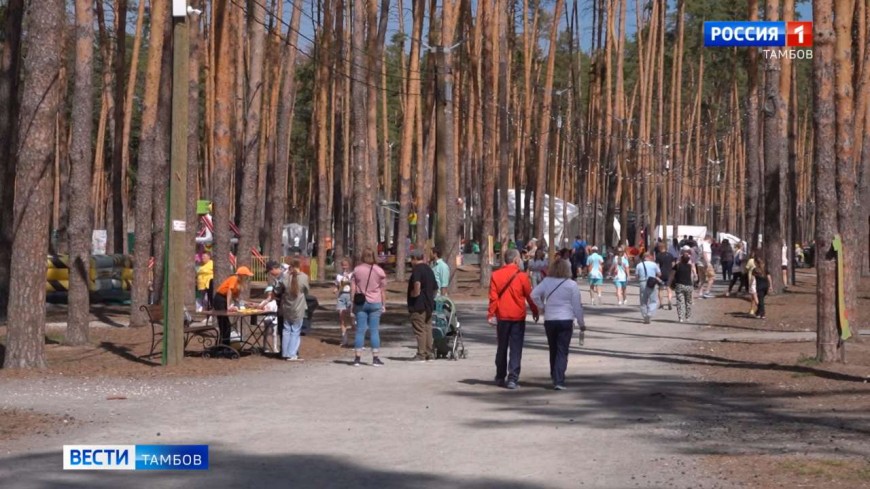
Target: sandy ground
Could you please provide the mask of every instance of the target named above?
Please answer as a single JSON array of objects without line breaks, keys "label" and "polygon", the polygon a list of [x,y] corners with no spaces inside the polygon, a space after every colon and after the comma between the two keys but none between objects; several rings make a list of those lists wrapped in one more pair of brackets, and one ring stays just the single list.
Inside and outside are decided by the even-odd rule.
[{"label": "sandy ground", "polygon": [[[141,365],[142,372],[121,375],[55,370],[46,375],[0,375],[0,416],[31,418],[36,430],[0,430],[0,484],[3,488],[180,487],[462,487],[479,488],[598,487],[602,488],[870,487],[869,416],[863,403],[868,397],[861,371],[829,373],[816,365],[798,364],[790,371],[794,351],[784,351],[780,363],[743,359],[739,356],[772,341],[800,345],[813,337],[799,328],[731,328],[712,326],[705,316],[726,301],[698,301],[698,321],[678,325],[675,311],[660,310],[653,324],[644,326],[635,307],[618,307],[609,293],[604,306],[588,307],[586,345],[573,343],[568,373],[569,391],[554,392],[549,385],[546,342],[540,325],[528,325],[520,391],[509,391],[492,386],[494,333],[484,322],[485,304],[470,297],[459,303],[469,359],[415,364],[405,362],[414,352],[413,340],[398,303],[384,325],[384,368],[350,367],[351,353],[335,348],[336,328],[324,320],[316,336],[305,338],[302,348],[334,348],[300,365],[257,357],[206,361],[205,370],[165,372],[161,368]],[[62,444],[210,444],[211,469],[204,473],[152,473],[62,472]],[[792,400],[809,394],[799,388],[818,379],[838,382],[844,410],[823,412]],[[792,378],[793,389],[769,390],[785,376]],[[736,373],[724,381],[717,377],[722,370]]]}]

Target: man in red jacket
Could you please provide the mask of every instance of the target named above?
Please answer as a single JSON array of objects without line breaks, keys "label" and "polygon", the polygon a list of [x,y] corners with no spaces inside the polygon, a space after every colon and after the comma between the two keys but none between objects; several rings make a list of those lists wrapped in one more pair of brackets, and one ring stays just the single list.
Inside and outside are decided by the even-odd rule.
[{"label": "man in red jacket", "polygon": [[[487,318],[489,323],[496,326],[498,342],[496,357],[496,374],[495,381],[498,386],[504,386],[510,389],[517,389],[521,366],[521,361],[525,330],[526,302],[531,309],[534,320],[538,322],[538,309],[531,297],[531,286],[528,275],[520,270],[521,257],[516,249],[504,250],[504,266],[492,274],[489,293],[489,304]],[[511,355],[508,362],[508,351]]]}]

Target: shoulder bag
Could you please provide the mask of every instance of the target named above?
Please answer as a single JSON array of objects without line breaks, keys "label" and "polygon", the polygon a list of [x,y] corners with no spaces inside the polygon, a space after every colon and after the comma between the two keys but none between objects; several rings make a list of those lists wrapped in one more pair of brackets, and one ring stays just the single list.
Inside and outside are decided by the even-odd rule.
[{"label": "shoulder bag", "polygon": [[362,292],[357,292],[354,294],[353,301],[354,305],[361,306],[366,303],[366,299],[365,292],[367,289],[373,270],[373,264],[370,269],[370,272],[366,282],[366,285]]},{"label": "shoulder bag", "polygon": [[644,269],[647,276],[646,283],[646,287],[649,288],[654,288],[660,283],[660,279],[654,276],[650,276],[648,269],[646,265],[646,262],[644,262]]}]

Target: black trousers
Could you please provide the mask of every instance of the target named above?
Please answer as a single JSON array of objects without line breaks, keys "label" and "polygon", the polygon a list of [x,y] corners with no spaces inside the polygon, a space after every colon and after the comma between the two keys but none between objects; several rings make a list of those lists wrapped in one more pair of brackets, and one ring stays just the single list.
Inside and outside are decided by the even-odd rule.
[{"label": "black trousers", "polygon": [[759,317],[765,317],[765,299],[769,289],[758,289],[757,292],[758,304],[756,314]]},{"label": "black trousers", "polygon": [[568,360],[569,348],[573,332],[573,320],[553,320],[544,322],[544,326],[549,346],[550,372],[554,385],[564,385]]},{"label": "black trousers", "polygon": [[[217,317],[220,335],[221,344],[229,345],[229,342],[231,327],[229,318],[222,316]],[[227,297],[221,294],[214,294],[213,309],[216,311],[227,311],[228,307],[227,301]]]},{"label": "black trousers", "polygon": [[737,292],[739,293],[741,289],[748,290],[748,284],[746,280],[745,274],[742,272],[736,272],[732,274],[728,289],[729,294],[736,282],[738,286]]},{"label": "black trousers", "polygon": [[504,380],[506,376],[508,381],[518,381],[521,368],[522,351],[524,339],[525,327],[525,321],[505,321],[499,320],[496,327],[498,343],[495,362],[496,366],[496,380]]}]

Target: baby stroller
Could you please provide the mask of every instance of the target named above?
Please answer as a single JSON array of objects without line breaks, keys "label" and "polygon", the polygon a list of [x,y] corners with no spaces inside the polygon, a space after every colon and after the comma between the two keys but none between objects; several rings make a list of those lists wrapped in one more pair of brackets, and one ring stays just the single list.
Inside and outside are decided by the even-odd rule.
[{"label": "baby stroller", "polygon": [[433,342],[436,358],[445,358],[453,360],[457,360],[460,358],[466,358],[467,354],[464,345],[460,323],[458,320],[455,305],[449,298],[440,296],[435,299],[435,309],[433,313]]}]

